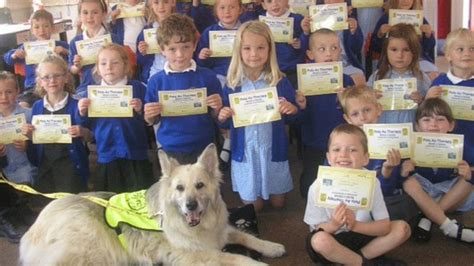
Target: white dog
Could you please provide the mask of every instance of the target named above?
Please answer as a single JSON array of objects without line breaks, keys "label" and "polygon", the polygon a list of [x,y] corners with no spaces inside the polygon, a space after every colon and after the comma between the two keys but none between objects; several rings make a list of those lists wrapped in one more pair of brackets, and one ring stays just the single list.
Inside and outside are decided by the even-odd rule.
[{"label": "white dog", "polygon": [[[219,191],[221,176],[218,166],[218,159],[215,146],[210,144],[193,165],[180,165],[173,159],[168,158],[163,151],[159,156],[163,174],[160,181],[145,192],[149,215],[163,212],[162,232],[140,230],[124,224],[119,225],[128,245],[126,249],[120,244],[116,232],[104,222],[104,208],[79,196],[70,196],[51,202],[40,214],[37,220],[23,237],[20,244],[20,262],[25,265],[109,265],[140,264],[149,265],[159,263],[167,265],[261,265],[262,263],[245,256],[221,252],[225,244],[240,244],[257,251],[268,257],[280,257],[286,252],[283,245],[259,239],[251,235],[237,230],[228,223],[228,213]],[[97,197],[107,198],[112,196],[108,193],[93,193]]]}]

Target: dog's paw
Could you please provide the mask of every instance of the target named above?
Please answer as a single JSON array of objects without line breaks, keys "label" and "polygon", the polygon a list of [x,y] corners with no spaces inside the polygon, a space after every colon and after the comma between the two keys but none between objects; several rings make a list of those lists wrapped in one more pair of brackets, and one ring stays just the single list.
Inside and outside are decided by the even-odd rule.
[{"label": "dog's paw", "polygon": [[272,258],[280,257],[284,255],[286,253],[285,246],[281,244],[273,242],[267,241],[266,242],[262,250],[260,251],[264,256]]}]

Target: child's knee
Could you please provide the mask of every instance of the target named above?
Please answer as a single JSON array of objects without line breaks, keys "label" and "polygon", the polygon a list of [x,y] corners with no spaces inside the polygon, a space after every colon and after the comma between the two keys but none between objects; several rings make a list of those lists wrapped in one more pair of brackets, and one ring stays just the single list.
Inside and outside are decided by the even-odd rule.
[{"label": "child's knee", "polygon": [[411,229],[409,225],[405,221],[401,220],[396,220],[398,221],[392,221],[391,224],[391,232],[390,232],[393,236],[395,241],[401,243],[407,240],[411,235]]},{"label": "child's knee", "polygon": [[421,186],[418,181],[414,178],[408,178],[403,184],[403,188],[405,192],[406,192],[410,195],[413,195],[413,193],[416,193],[423,189],[421,187]]},{"label": "child's knee", "polygon": [[311,241],[311,246],[314,251],[324,256],[327,254],[331,253],[333,251],[333,247],[334,239],[332,235],[323,231],[318,232],[312,236]]}]

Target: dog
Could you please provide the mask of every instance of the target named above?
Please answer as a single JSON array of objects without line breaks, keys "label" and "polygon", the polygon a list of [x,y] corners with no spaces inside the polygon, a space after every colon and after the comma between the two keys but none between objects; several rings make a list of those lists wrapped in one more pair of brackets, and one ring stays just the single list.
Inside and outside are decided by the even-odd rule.
[{"label": "dog", "polygon": [[[228,223],[228,212],[220,193],[222,175],[219,169],[216,147],[211,143],[202,153],[195,164],[181,165],[160,150],[159,158],[162,169],[162,178],[145,192],[149,216],[161,213],[162,232],[137,229],[126,224],[119,225],[127,244],[126,248],[120,244],[116,231],[107,225],[104,219],[104,208],[78,195],[72,195],[53,201],[44,208],[35,222],[20,240],[20,264],[25,265],[120,265],[130,264],[149,265],[155,264],[172,265],[267,265],[245,256],[220,251],[227,244],[239,244],[259,252],[268,257],[279,257],[285,254],[285,247],[280,244],[263,240],[235,228]],[[105,192],[87,193],[107,200],[113,194]]]}]

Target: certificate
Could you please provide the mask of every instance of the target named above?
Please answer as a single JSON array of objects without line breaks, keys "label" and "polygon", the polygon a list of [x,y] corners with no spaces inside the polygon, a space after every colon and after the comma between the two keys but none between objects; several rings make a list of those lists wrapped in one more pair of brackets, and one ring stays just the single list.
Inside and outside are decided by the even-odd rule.
[{"label": "certificate", "polygon": [[208,109],[206,101],[207,95],[207,88],[197,88],[195,89],[191,89],[171,91],[159,91],[159,101],[163,106],[161,116],[183,116],[200,114],[204,114],[208,112]]},{"label": "certificate", "polygon": [[352,7],[355,8],[362,8],[379,7],[383,7],[384,1],[385,0],[352,0]]},{"label": "certificate", "polygon": [[47,115],[34,115],[32,119],[32,125],[36,128],[33,132],[32,139],[33,144],[63,143],[65,144],[72,143],[72,139],[67,130],[71,127],[71,115]]},{"label": "certificate", "polygon": [[447,102],[451,108],[454,118],[464,120],[474,121],[474,91],[472,87],[454,86],[441,85],[442,89],[442,94],[441,98]]},{"label": "certificate", "polygon": [[417,105],[410,97],[411,93],[417,91],[417,82],[416,78],[400,78],[398,79],[386,79],[378,80],[374,82],[374,89],[382,93],[382,97],[378,99],[384,110],[404,110],[415,109]]},{"label": "certificate", "polygon": [[253,91],[229,94],[230,106],[234,112],[233,121],[235,128],[264,123],[280,120],[281,116],[279,110],[279,101],[276,86],[264,89],[260,89]]},{"label": "certificate", "polygon": [[233,30],[227,30],[223,31],[209,31],[209,48],[212,52],[211,57],[231,57],[233,50],[233,46],[237,31]]},{"label": "certificate", "polygon": [[290,17],[285,18],[275,17],[259,16],[259,20],[262,22],[266,23],[269,27],[272,33],[275,42],[280,43],[290,43],[293,39],[293,30],[294,18]]},{"label": "certificate", "polygon": [[304,16],[308,16],[309,14],[308,6],[315,5],[316,1],[314,0],[289,0],[290,11],[294,13],[300,14]]},{"label": "certificate", "polygon": [[457,168],[457,164],[462,160],[463,156],[464,136],[455,134],[442,134],[422,132],[413,132],[414,142],[412,156],[412,160],[414,160],[417,166],[421,167],[444,168]]},{"label": "certificate", "polygon": [[422,35],[421,34],[420,26],[423,25],[423,10],[410,10],[394,9],[390,9],[389,12],[389,25],[395,25],[401,23],[409,24],[413,26],[414,26],[415,30],[418,35]]},{"label": "certificate", "polygon": [[319,166],[318,175],[316,181],[316,199],[315,201],[317,206],[328,208],[335,208],[342,202],[346,204],[349,208],[359,210],[371,210],[374,194],[376,182],[376,171],[362,170],[357,169],[323,166]]},{"label": "certificate", "polygon": [[215,4],[215,0],[201,0],[201,2],[200,0],[201,4],[205,5],[214,6]]},{"label": "certificate", "polygon": [[83,66],[86,65],[95,64],[97,60],[97,56],[100,49],[104,46],[112,42],[110,33],[105,35],[90,39],[78,41],[76,43],[77,52],[81,57],[81,63]]},{"label": "certificate", "polygon": [[411,134],[413,130],[411,123],[404,123],[402,124],[364,124],[363,129],[367,136],[368,140],[369,157],[372,159],[387,159],[387,153],[392,149],[400,150],[401,158],[411,158]]},{"label": "certificate", "polygon": [[21,114],[14,115],[4,118],[0,118],[0,144],[10,144],[17,140],[25,140],[27,139],[21,132],[22,125],[27,123],[26,122],[25,114],[21,113]]},{"label": "certificate", "polygon": [[129,5],[125,3],[118,3],[116,8],[120,9],[120,13],[117,18],[123,18],[140,17],[144,17],[145,3],[141,2],[143,3],[139,3],[134,6]]},{"label": "certificate", "polygon": [[133,90],[132,86],[126,85],[124,86],[88,86],[88,97],[91,101],[90,105],[88,109],[88,117],[133,117],[133,109],[130,105],[130,101],[133,97]]},{"label": "certificate", "polygon": [[348,25],[347,20],[348,16],[347,7],[347,3],[339,3],[336,4],[313,5],[309,7],[309,14],[311,17],[311,22],[310,27],[312,32],[322,28],[326,28],[330,29],[334,31],[338,31],[348,29]]},{"label": "certificate", "polygon": [[144,40],[148,46],[146,52],[146,54],[157,54],[161,52],[161,49],[157,41],[156,30],[155,28],[151,28],[149,29],[145,29],[143,30],[144,36]]},{"label": "certificate", "polygon": [[297,74],[298,86],[299,90],[303,92],[305,96],[315,95],[330,94],[336,93],[336,90],[343,87],[343,73],[342,62],[330,62],[326,63],[297,64]]},{"label": "certificate", "polygon": [[55,45],[55,41],[53,40],[47,40],[43,41],[27,42],[23,45],[26,55],[25,60],[25,62],[28,65],[41,63],[39,62],[45,57],[54,53]]}]

